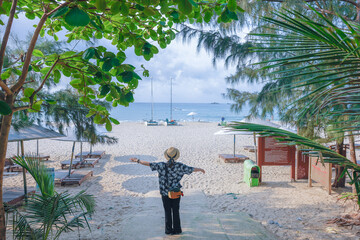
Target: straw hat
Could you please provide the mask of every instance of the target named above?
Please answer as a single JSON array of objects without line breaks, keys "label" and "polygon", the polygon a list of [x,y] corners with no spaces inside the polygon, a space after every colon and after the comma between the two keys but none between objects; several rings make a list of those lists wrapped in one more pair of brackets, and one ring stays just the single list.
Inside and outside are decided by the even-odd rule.
[{"label": "straw hat", "polygon": [[164,153],[164,157],[168,160],[171,158],[174,158],[172,159],[176,160],[180,157],[180,153],[178,149],[173,147],[171,147],[167,149]]}]

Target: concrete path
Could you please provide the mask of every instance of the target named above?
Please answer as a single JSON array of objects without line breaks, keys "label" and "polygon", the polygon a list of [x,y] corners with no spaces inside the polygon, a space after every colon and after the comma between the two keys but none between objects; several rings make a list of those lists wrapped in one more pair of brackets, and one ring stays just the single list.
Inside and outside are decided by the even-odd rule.
[{"label": "concrete path", "polygon": [[181,200],[180,209],[180,214],[183,233],[180,235],[164,235],[164,214],[161,200],[158,191],[149,192],[146,197],[142,210],[137,214],[129,217],[123,220],[120,226],[121,230],[121,239],[128,240],[128,239],[135,240],[154,240],[167,239],[171,240],[184,239],[207,239],[220,240],[224,239],[229,240],[273,240],[277,239],[273,234],[268,231],[258,222],[248,216],[247,214],[239,212],[235,213],[212,213],[208,207],[205,195],[200,191],[192,190],[194,191],[186,190],[185,195]]}]

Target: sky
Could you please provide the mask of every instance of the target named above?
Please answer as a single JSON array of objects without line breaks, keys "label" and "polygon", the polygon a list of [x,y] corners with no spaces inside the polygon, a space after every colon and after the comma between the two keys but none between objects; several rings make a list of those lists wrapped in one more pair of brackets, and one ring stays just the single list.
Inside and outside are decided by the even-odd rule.
[{"label": "sky", "polygon": [[[180,39],[176,39],[165,49],[159,48],[160,52],[149,61],[135,55],[132,48],[126,51],[128,58],[125,62],[137,66],[137,70],[141,70],[140,65],[143,64],[150,72],[150,76],[153,80],[154,102],[170,102],[170,79],[173,78],[173,92],[172,96],[173,102],[186,103],[209,103],[214,102],[225,103],[230,101],[222,97],[222,93],[226,93],[226,88],[235,87],[240,90],[253,92],[261,90],[261,86],[251,85],[244,83],[233,86],[226,84],[225,77],[232,74],[235,68],[233,67],[225,68],[223,62],[219,61],[215,68],[212,63],[212,57],[202,49],[198,52],[196,48],[196,39],[188,43],[183,43]],[[28,33],[32,33],[34,29],[33,25],[37,23],[35,20],[31,21],[22,16],[18,19],[15,19],[12,32],[16,34],[19,38],[24,39]],[[151,102],[151,78],[143,78],[134,94],[135,102]],[[115,47],[111,45],[110,41],[102,40],[96,43],[96,45],[102,45],[108,48],[108,50],[116,51]],[[62,79],[62,83],[57,89],[64,88],[68,85],[69,79]],[[78,44],[77,49],[82,50],[86,47],[84,44]],[[65,33],[59,34],[60,40],[66,39]]]}]

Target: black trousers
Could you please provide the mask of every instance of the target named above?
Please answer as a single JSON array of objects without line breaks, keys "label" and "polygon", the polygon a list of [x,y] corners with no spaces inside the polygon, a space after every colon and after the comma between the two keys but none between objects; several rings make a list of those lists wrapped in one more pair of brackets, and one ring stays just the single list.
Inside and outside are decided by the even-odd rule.
[{"label": "black trousers", "polygon": [[179,210],[180,206],[180,197],[176,199],[171,199],[167,196],[162,196],[163,205],[165,212],[165,233],[173,233],[178,234],[182,232],[181,227]]}]

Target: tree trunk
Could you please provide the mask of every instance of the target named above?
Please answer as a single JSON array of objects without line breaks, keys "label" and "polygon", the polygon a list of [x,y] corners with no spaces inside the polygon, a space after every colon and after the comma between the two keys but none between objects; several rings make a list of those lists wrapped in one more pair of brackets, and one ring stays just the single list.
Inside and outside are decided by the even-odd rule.
[{"label": "tree trunk", "polygon": [[[344,171],[344,167],[340,166],[341,165],[336,165],[335,168],[335,179],[333,185],[332,183],[332,187],[338,188],[339,187],[345,187],[346,174],[341,179],[340,177],[343,171]],[[336,152],[346,157],[346,148],[344,151],[344,145],[342,140],[340,143],[336,143]]]},{"label": "tree trunk", "polygon": [[9,114],[11,115],[3,116],[1,125],[0,134],[0,239],[6,240],[6,233],[5,216],[5,212],[3,204],[3,176],[5,161],[7,149],[8,142],[8,138],[13,114]]}]

